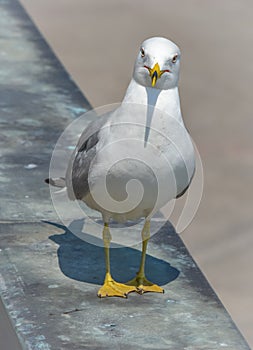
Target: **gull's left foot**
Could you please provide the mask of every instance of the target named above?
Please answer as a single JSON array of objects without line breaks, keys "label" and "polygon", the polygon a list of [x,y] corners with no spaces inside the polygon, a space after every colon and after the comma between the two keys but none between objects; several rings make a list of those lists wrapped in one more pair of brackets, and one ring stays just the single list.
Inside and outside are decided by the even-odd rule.
[{"label": "gull's left foot", "polygon": [[133,279],[126,283],[126,285],[131,286],[135,286],[137,290],[136,290],[139,294],[143,294],[147,292],[164,293],[164,289],[157,285],[147,280],[145,276],[139,276],[137,273],[137,276]]},{"label": "gull's left foot", "polygon": [[100,288],[97,295],[101,298],[106,297],[118,297],[127,298],[127,295],[132,292],[137,291],[135,286],[130,286],[120,283],[116,282],[111,276],[108,272],[106,276],[103,286]]}]

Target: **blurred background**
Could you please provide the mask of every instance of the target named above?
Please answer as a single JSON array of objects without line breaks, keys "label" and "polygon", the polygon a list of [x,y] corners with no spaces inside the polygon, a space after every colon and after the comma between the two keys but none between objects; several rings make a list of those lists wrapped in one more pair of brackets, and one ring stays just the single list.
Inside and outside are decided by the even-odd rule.
[{"label": "blurred background", "polygon": [[253,256],[252,252],[253,240],[252,183],[253,165],[252,148],[253,144],[252,87],[253,59],[253,47],[252,43],[253,27],[252,17],[253,9],[253,0],[226,0],[220,1],[198,0],[140,0],[136,1],[124,0],[20,0],[59,58],[89,101],[94,107],[121,101],[131,77],[134,62],[141,42],[151,36],[164,36],[174,41],[180,46],[182,53],[180,88],[182,108],[185,122],[201,154],[204,170],[204,192],[200,207],[192,223],[181,235],[186,245],[250,345],[253,346]]}]

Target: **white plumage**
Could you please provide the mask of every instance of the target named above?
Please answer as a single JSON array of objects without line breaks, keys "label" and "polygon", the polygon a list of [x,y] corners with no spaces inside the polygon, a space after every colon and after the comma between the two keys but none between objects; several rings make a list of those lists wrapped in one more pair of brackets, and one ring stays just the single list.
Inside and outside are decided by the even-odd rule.
[{"label": "white plumage", "polygon": [[[179,48],[172,42],[164,38],[154,37],[143,42],[135,63],[133,76],[120,107],[91,123],[82,135],[70,162],[66,176],[66,183],[68,194],[71,199],[83,200],[88,206],[101,212],[105,224],[103,234],[106,250],[106,274],[105,283],[99,292],[99,296],[125,296],[134,290],[140,293],[148,291],[162,292],[161,288],[146,280],[144,270],[146,247],[149,236],[149,221],[154,213],[172,199],[180,196],[188,187],[195,171],[195,159],[193,145],[182,119],[178,89],[178,84],[181,54]],[[143,243],[143,254],[140,269],[135,279],[126,284],[119,284],[113,280],[110,274],[109,257],[109,244],[111,239],[109,229],[110,219],[121,221],[134,220],[145,216],[146,220],[142,233]]]}]

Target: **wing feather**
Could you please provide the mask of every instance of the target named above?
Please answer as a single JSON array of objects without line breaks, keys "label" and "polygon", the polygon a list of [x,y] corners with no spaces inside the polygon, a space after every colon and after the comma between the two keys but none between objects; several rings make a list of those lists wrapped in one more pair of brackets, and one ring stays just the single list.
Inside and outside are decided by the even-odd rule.
[{"label": "wing feather", "polygon": [[73,153],[68,165],[68,168],[66,174],[66,182],[68,194],[69,198],[73,200],[76,199],[83,199],[89,191],[88,177],[90,165],[96,154],[96,148],[98,141],[99,143],[100,132],[103,127],[107,122],[111,114],[108,113],[96,119],[89,124],[80,137],[75,150]]}]

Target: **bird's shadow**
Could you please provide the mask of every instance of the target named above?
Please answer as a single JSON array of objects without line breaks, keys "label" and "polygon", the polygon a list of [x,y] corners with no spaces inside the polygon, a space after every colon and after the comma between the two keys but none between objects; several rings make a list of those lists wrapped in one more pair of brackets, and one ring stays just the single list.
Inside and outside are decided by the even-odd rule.
[{"label": "bird's shadow", "polygon": [[[105,273],[104,249],[101,245],[102,241],[101,239],[98,245],[89,243],[85,240],[79,238],[71,232],[71,230],[64,226],[54,222],[44,221],[46,223],[55,226],[64,230],[64,233],[48,236],[51,240],[59,245],[58,252],[59,266],[64,275],[75,280],[95,284],[103,284]],[[125,282],[133,278],[138,270],[142,252],[134,248],[119,246],[121,247],[110,249],[111,265],[111,272],[113,277],[120,282]],[[159,285],[164,285],[176,279],[179,275],[179,271],[167,262],[147,254],[146,257],[146,267],[145,269],[147,278]],[[159,232],[155,235],[164,234],[164,229],[162,233]],[[88,239],[90,235],[86,234]]]}]

